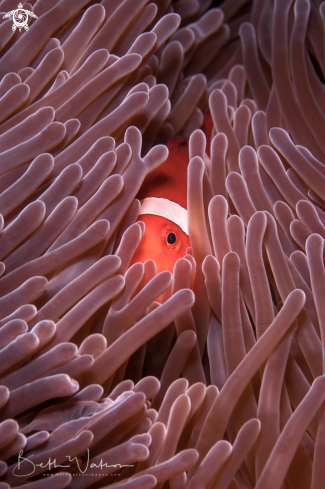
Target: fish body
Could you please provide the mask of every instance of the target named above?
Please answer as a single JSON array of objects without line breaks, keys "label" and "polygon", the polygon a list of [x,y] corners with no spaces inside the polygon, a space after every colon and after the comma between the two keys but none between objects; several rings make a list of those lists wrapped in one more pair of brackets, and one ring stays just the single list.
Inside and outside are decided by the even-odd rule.
[{"label": "fish body", "polygon": [[146,229],[143,237],[132,259],[131,264],[139,262],[143,263],[150,258],[155,261],[158,273],[167,270],[172,272],[176,261],[186,255],[186,248],[191,247],[187,227],[187,171],[189,160],[189,152],[187,142],[182,137],[175,137],[166,143],[169,150],[169,156],[165,162],[147,176],[137,196],[141,202],[141,208],[138,220],[144,222]]}]

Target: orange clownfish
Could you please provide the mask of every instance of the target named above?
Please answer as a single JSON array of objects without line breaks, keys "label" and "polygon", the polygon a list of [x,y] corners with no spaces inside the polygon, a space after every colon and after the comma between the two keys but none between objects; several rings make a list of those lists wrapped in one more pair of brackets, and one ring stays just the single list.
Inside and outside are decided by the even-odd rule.
[{"label": "orange clownfish", "polygon": [[167,270],[173,272],[175,262],[186,255],[187,248],[191,246],[188,234],[187,213],[187,170],[189,162],[189,152],[187,142],[182,137],[175,137],[167,142],[169,153],[167,160],[160,166],[149,174],[145,179],[137,197],[141,202],[140,214],[137,221],[143,221],[146,227],[144,235],[129,265],[139,262],[143,263],[150,258],[155,261],[158,273]]}]

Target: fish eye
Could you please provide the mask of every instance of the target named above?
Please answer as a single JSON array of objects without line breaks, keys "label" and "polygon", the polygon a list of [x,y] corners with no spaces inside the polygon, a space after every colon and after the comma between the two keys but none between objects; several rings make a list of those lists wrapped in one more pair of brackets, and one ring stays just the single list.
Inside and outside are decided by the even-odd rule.
[{"label": "fish eye", "polygon": [[175,233],[171,232],[170,232],[167,237],[167,243],[171,245],[175,244],[176,240],[176,236]]},{"label": "fish eye", "polygon": [[173,250],[178,250],[181,244],[178,236],[173,230],[169,228],[168,230],[168,228],[164,230],[163,235],[163,239],[168,249]]}]

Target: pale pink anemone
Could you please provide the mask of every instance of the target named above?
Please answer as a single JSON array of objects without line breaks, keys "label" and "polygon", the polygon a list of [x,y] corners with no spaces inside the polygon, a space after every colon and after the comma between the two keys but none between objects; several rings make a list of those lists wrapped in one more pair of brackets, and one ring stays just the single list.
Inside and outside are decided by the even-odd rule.
[{"label": "pale pink anemone", "polygon": [[[324,243],[325,233],[325,78],[324,39],[325,2],[317,0],[225,0],[218,8],[209,0],[106,0],[37,0],[19,7],[34,12],[28,30],[12,31],[12,16],[3,16],[18,9],[18,0],[3,0],[0,4],[0,376],[0,489],[19,486],[25,489],[96,488],[109,486],[129,489],[323,489],[325,477],[325,301]],[[167,159],[167,149],[162,143],[178,133],[189,142],[188,199],[188,227],[191,245],[187,255],[176,263],[174,271],[157,274],[154,261],[128,266],[146,228],[137,219],[141,203],[135,197],[146,175]],[[206,113],[211,112],[213,124],[210,148],[201,129]]]}]

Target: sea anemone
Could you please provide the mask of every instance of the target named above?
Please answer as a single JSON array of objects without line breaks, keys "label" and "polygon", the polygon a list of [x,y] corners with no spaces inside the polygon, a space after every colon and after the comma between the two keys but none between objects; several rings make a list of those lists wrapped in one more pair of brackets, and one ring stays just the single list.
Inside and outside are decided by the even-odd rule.
[{"label": "sea anemone", "polygon": [[[324,57],[325,2],[317,0],[226,0],[219,6],[211,0],[35,0],[18,6],[17,0],[1,0],[0,11],[0,488],[48,489],[116,487],[126,489],[323,489],[325,477],[325,301],[324,241],[325,237],[325,64]],[[145,177],[169,157],[165,142],[178,134],[188,142],[189,152],[187,208],[190,246],[171,271],[157,272],[153,260],[130,264],[146,229],[138,217],[141,208],[137,196]],[[20,32],[12,27],[19,8],[28,21]]]}]

